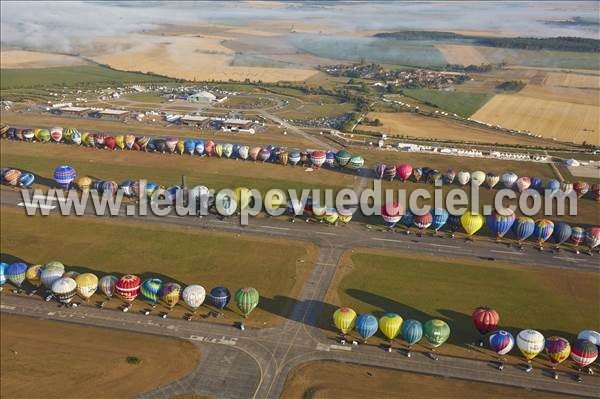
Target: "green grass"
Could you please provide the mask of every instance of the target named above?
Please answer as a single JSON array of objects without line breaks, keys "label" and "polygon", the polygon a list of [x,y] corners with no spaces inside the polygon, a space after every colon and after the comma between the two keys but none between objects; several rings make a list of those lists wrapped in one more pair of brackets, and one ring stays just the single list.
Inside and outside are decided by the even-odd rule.
[{"label": "green grass", "polygon": [[167,82],[172,81],[172,79],[149,74],[145,74],[133,72],[126,72],[114,70],[106,67],[94,65],[86,65],[82,66],[71,66],[33,69],[0,69],[0,88],[3,90],[7,89],[24,88],[45,87],[54,86],[58,87],[106,84],[145,83]]},{"label": "green grass", "polygon": [[283,110],[275,112],[278,116],[289,119],[309,119],[325,117],[336,117],[352,111],[354,110],[354,105],[350,103],[334,103],[336,104],[328,103],[319,104],[313,103],[307,103],[302,106],[292,110],[287,108]]},{"label": "green grass", "polygon": [[339,305],[350,306],[359,313],[370,312],[378,316],[386,312],[396,312],[406,319],[411,318],[424,322],[432,318],[440,318],[448,322],[452,331],[449,343],[460,347],[478,339],[478,334],[472,325],[470,314],[478,306],[486,305],[497,309],[500,315],[502,328],[507,329],[516,335],[520,329],[531,328],[540,330],[545,336],[556,334],[572,340],[581,329],[599,329],[600,319],[594,316],[600,312],[598,297],[600,290],[600,278],[598,274],[564,270],[531,267],[500,265],[476,262],[465,262],[439,257],[394,256],[380,253],[356,252],[348,255],[349,263],[337,286],[331,288],[339,299]]},{"label": "green grass", "polygon": [[133,93],[126,95],[126,99],[138,102],[151,103],[155,104],[158,103],[162,103],[166,101],[166,99],[162,97],[157,93],[152,92],[141,92],[137,93]]},{"label": "green grass", "polygon": [[430,105],[435,106],[449,112],[457,114],[464,117],[468,117],[474,113],[493,97],[493,94],[482,93],[452,92],[424,89],[404,89],[403,92],[406,96],[416,99]]}]

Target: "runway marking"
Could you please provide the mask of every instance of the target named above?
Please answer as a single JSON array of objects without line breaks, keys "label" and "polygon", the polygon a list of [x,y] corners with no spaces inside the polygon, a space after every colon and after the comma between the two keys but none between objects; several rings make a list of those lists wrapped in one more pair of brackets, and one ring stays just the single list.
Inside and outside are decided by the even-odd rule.
[{"label": "runway marking", "polygon": [[287,231],[291,229],[287,228],[279,227],[270,226],[266,226],[262,225],[258,227],[260,227],[263,228],[279,230],[283,230]]},{"label": "runway marking", "polygon": [[578,259],[563,257],[553,256],[554,259],[557,259],[569,262],[579,262],[579,260]]},{"label": "runway marking", "polygon": [[337,234],[328,232],[315,232],[316,234],[329,235],[333,236],[337,236]]},{"label": "runway marking", "polygon": [[13,310],[16,308],[14,306],[6,305],[0,305],[1,310],[2,309]]},{"label": "runway marking", "polygon": [[56,208],[56,206],[50,206],[43,204],[34,204],[36,205],[30,204],[26,204],[22,202],[21,202],[16,205],[22,207],[33,208],[48,209],[52,210]]},{"label": "runway marking", "polygon": [[405,241],[391,239],[379,238],[370,238],[373,240],[380,241],[393,242],[397,242],[402,243]]},{"label": "runway marking", "polygon": [[327,345],[320,343],[318,343],[316,347],[316,350],[329,352],[330,351],[330,347]]},{"label": "runway marking", "polygon": [[443,247],[448,248],[455,249],[458,247],[449,245],[441,244],[429,243],[425,243],[425,245],[428,245],[438,247]]},{"label": "runway marking", "polygon": [[510,251],[494,250],[490,250],[490,252],[499,253],[511,254],[514,255],[519,253],[512,251]]},{"label": "runway marking", "polygon": [[353,349],[349,346],[345,346],[332,344],[330,346],[331,349],[338,350],[350,351]]}]

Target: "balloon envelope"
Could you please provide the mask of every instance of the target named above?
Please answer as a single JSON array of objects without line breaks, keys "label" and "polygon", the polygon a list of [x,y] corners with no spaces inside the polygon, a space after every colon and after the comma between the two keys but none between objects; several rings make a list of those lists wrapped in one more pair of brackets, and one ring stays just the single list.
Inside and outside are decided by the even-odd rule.
[{"label": "balloon envelope", "polygon": [[591,342],[598,347],[600,347],[600,333],[596,331],[590,330],[583,330],[578,334],[577,339],[581,339],[590,341]]},{"label": "balloon envelope", "polygon": [[141,279],[137,276],[129,274],[122,277],[117,281],[115,288],[115,293],[125,302],[129,304],[133,302],[139,293],[141,284]]},{"label": "balloon envelope", "polygon": [[76,276],[75,280],[77,287],[76,289],[78,294],[84,299],[88,299],[97,291],[98,287],[98,280],[97,276],[92,273],[83,273]]},{"label": "balloon envelope", "polygon": [[539,332],[535,330],[530,329],[526,329],[519,332],[516,340],[517,346],[523,355],[527,360],[530,360],[537,356],[544,348],[545,340],[543,335]]},{"label": "balloon envelope", "polygon": [[492,350],[494,350],[498,355],[502,356],[510,352],[514,346],[514,338],[510,332],[502,330],[497,330],[490,335],[489,340],[489,344]]},{"label": "balloon envelope", "polygon": [[478,307],[473,311],[472,316],[472,320],[476,329],[483,335],[495,330],[498,325],[500,317],[497,311],[488,307]]},{"label": "balloon envelope", "polygon": [[576,365],[580,367],[584,367],[589,365],[595,361],[598,356],[598,347],[591,342],[587,340],[581,339],[577,339],[572,343],[571,353],[571,357],[573,361]]},{"label": "balloon envelope", "polygon": [[346,307],[341,307],[334,312],[333,316],[333,320],[334,324],[343,334],[347,334],[351,330],[354,328],[355,323],[357,315],[353,309]]},{"label": "balloon envelope", "polygon": [[21,262],[16,262],[9,265],[6,271],[6,275],[9,281],[17,287],[20,288],[25,279],[26,274],[28,267],[25,263]]},{"label": "balloon envelope", "polygon": [[98,286],[101,292],[108,298],[112,297],[114,293],[116,288],[116,284],[118,280],[119,279],[115,276],[111,275],[106,275],[99,279],[99,281]]},{"label": "balloon envelope", "polygon": [[356,329],[359,334],[363,339],[367,339],[373,336],[377,332],[378,328],[378,322],[376,317],[370,314],[362,314],[357,317],[355,324]]},{"label": "balloon envelope", "polygon": [[485,223],[485,218],[481,215],[476,213],[466,212],[461,216],[460,221],[463,228],[467,234],[469,236],[473,235],[482,228]]},{"label": "balloon envelope", "polygon": [[559,364],[568,358],[571,351],[570,345],[568,341],[564,338],[555,336],[551,336],[546,339],[545,344],[545,349],[548,356],[553,364]]},{"label": "balloon envelope", "polygon": [[441,320],[437,319],[433,319],[426,322],[424,326],[424,335],[429,344],[434,348],[439,346],[443,344],[448,338],[450,334],[450,329],[447,323]]},{"label": "balloon envelope", "polygon": [[156,304],[158,300],[158,296],[160,289],[162,285],[162,280],[157,278],[148,279],[144,280],[140,288],[140,293],[143,299],[151,303],[152,304]]},{"label": "balloon envelope", "polygon": [[567,241],[571,237],[572,233],[572,229],[570,225],[566,223],[562,222],[557,222],[554,226],[554,231],[553,229],[552,237],[555,243],[559,245]]},{"label": "balloon envelope", "polygon": [[209,297],[210,303],[218,309],[222,309],[226,307],[229,302],[231,298],[230,292],[227,288],[223,287],[214,287],[210,292]]},{"label": "balloon envelope", "polygon": [[386,337],[390,340],[393,340],[401,331],[403,321],[402,317],[395,313],[388,313],[379,318],[379,328],[384,335]]},{"label": "balloon envelope", "polygon": [[402,323],[401,334],[403,338],[409,346],[415,344],[420,341],[423,335],[423,327],[420,321],[411,319],[407,319]]},{"label": "balloon envelope", "polygon": [[178,283],[170,282],[162,284],[159,293],[159,297],[165,304],[171,308],[175,306],[179,301],[181,293],[181,287]]},{"label": "balloon envelope", "polygon": [[255,309],[259,302],[260,297],[258,292],[255,288],[249,287],[245,287],[238,290],[235,295],[235,301],[238,308],[245,317],[249,314]]},{"label": "balloon envelope", "polygon": [[552,235],[554,228],[554,224],[552,221],[545,219],[540,219],[535,222],[534,236],[537,240],[539,244],[543,243]]},{"label": "balloon envelope", "polygon": [[53,283],[51,288],[52,292],[58,301],[62,303],[70,303],[75,295],[77,287],[75,280],[69,277],[61,277]]},{"label": "balloon envelope", "polygon": [[183,290],[182,297],[186,305],[187,305],[193,310],[195,310],[203,304],[206,296],[206,291],[202,286],[198,285],[190,285]]},{"label": "balloon envelope", "polygon": [[513,226],[513,230],[519,241],[525,240],[532,235],[535,229],[535,223],[533,219],[529,217],[522,216],[517,218]]},{"label": "balloon envelope", "polygon": [[491,214],[487,216],[486,224],[491,231],[495,234],[497,238],[502,238],[511,228],[516,220],[516,216],[512,210],[507,209],[503,211],[504,215],[496,210],[494,210]]}]

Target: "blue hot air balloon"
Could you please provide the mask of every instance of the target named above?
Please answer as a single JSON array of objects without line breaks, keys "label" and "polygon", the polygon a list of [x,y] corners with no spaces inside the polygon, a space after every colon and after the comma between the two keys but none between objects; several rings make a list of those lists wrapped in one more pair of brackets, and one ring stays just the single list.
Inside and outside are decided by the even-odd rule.
[{"label": "blue hot air balloon", "polygon": [[333,167],[335,163],[335,158],[336,154],[335,153],[331,151],[327,151],[326,154],[326,156],[325,163],[323,163],[329,167]]},{"label": "blue hot air balloon", "polygon": [[535,228],[533,234],[541,248],[542,244],[552,235],[554,228],[554,224],[552,221],[545,219],[540,219],[535,222]]},{"label": "blue hot air balloon", "polygon": [[410,210],[406,210],[404,215],[402,216],[401,223],[410,228],[413,224],[414,215]]},{"label": "blue hot air balloon", "polygon": [[496,330],[490,335],[489,340],[490,347],[499,355],[502,356],[506,354],[511,351],[514,346],[515,341],[514,338],[510,332],[502,330]]},{"label": "blue hot air balloon", "polygon": [[449,213],[444,209],[440,208],[436,208],[431,211],[432,215],[432,221],[431,228],[433,228],[436,232],[442,228],[446,223],[447,222],[449,217]]},{"label": "blue hot air balloon", "polygon": [[184,143],[184,151],[190,154],[191,155],[193,155],[194,151],[195,151],[196,145],[195,141],[191,139],[187,139]]},{"label": "blue hot air balloon", "polygon": [[557,247],[561,244],[569,240],[572,234],[572,229],[570,225],[566,223],[562,222],[557,222],[554,226],[554,230],[552,234],[553,241],[555,242]]},{"label": "blue hot air balloon", "polygon": [[204,154],[205,146],[204,140],[196,140],[195,143],[195,151],[198,155],[202,155]]},{"label": "blue hot air balloon", "polygon": [[54,179],[64,190],[68,190],[72,182],[76,176],[76,171],[71,166],[65,165],[61,165],[55,169],[54,174]]},{"label": "blue hot air balloon", "polygon": [[8,264],[4,262],[0,262],[0,286],[2,286],[6,283],[7,279],[7,269],[9,265]]},{"label": "blue hot air balloon", "polygon": [[239,157],[240,151],[241,146],[238,144],[233,144],[232,151],[231,159],[232,158],[236,159]]},{"label": "blue hot air balloon", "polygon": [[20,288],[25,279],[25,275],[28,267],[25,263],[20,262],[16,262],[11,264],[7,267],[6,274],[8,280],[12,283],[18,288]]},{"label": "blue hot air balloon", "polygon": [[18,179],[18,183],[21,187],[26,188],[30,188],[34,182],[35,180],[35,176],[31,173],[23,173]]},{"label": "blue hot air balloon", "polygon": [[447,222],[446,222],[449,228],[453,233],[461,228],[460,215],[449,214]]},{"label": "blue hot air balloon", "polygon": [[231,298],[231,293],[227,288],[223,287],[214,287],[210,292],[208,297],[211,304],[217,308],[221,310],[226,307],[229,302]]},{"label": "blue hot air balloon", "polygon": [[502,238],[511,228],[515,222],[516,217],[513,211],[506,209],[506,214],[501,214],[495,209],[491,214],[487,216],[486,224],[491,231],[495,234],[497,239]]},{"label": "blue hot air balloon", "polygon": [[402,323],[401,333],[402,337],[407,343],[410,346],[420,341],[423,335],[423,328],[422,323],[416,320],[411,319],[407,319]]},{"label": "blue hot air balloon", "polygon": [[535,176],[530,178],[530,188],[536,190],[540,189],[542,186],[542,179],[539,177]]},{"label": "blue hot air balloon", "polygon": [[381,180],[384,176],[386,165],[382,164],[377,164],[374,169],[375,174],[376,178]]},{"label": "blue hot air balloon", "polygon": [[544,188],[552,193],[560,189],[560,182],[554,179],[550,179],[546,184]]},{"label": "blue hot air balloon", "polygon": [[367,339],[371,337],[377,332],[378,328],[378,321],[376,317],[370,314],[362,314],[357,317],[355,323],[355,327],[360,336],[366,341]]},{"label": "blue hot air balloon", "polygon": [[144,299],[152,304],[157,304],[159,292],[162,285],[162,280],[155,278],[153,279],[148,279],[144,281],[140,287],[140,293],[143,298]]},{"label": "blue hot air balloon", "polygon": [[535,224],[534,220],[528,217],[520,217],[513,223],[513,230],[519,242],[525,240],[532,235],[535,229]]}]

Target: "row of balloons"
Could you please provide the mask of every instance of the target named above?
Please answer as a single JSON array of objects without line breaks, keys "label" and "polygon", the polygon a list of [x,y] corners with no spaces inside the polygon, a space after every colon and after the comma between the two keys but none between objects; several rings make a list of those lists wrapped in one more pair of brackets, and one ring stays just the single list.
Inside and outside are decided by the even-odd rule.
[{"label": "row of balloons", "polygon": [[112,136],[102,133],[79,132],[76,128],[54,127],[50,129],[25,129],[9,127],[0,130],[1,135],[11,139],[31,141],[64,143],[113,150],[117,149],[164,153],[173,153],[206,156],[210,157],[214,155],[218,157],[278,163],[285,165],[289,164],[294,165],[301,164],[319,168],[324,165],[331,167],[336,166],[357,170],[363,167],[364,159],[359,155],[353,155],[344,149],[337,152],[319,150],[307,151],[287,151],[279,147],[270,145],[265,147],[241,145],[229,143],[223,144],[210,140],[194,139],[182,139],[172,136],[164,138],[154,138],[146,136],[137,136],[130,134]]},{"label": "row of balloons", "polygon": [[477,171],[471,172],[463,170],[448,169],[445,173],[426,167],[414,167],[409,164],[392,165],[378,164],[374,167],[375,175],[379,180],[385,178],[392,180],[396,177],[403,182],[411,179],[416,182],[424,180],[434,185],[437,181],[447,184],[451,184],[455,181],[460,185],[464,186],[470,182],[476,186],[486,185],[490,189],[496,187],[498,183],[502,183],[503,187],[509,189],[516,189],[520,192],[530,189],[537,190],[548,190],[552,193],[560,190],[567,195],[574,191],[578,198],[582,198],[589,192],[594,200],[600,201],[600,183],[590,185],[583,181],[572,183],[551,179],[544,183],[542,179],[538,177],[519,176],[513,172],[506,172],[501,175],[491,172]]},{"label": "row of balloons", "polygon": [[[580,367],[585,367],[594,362],[598,356],[598,345],[600,345],[600,333],[590,330],[581,331],[575,341],[571,345],[566,338],[555,336],[546,338],[538,331],[531,329],[524,329],[517,334],[516,340],[510,332],[498,328],[500,317],[496,310],[486,307],[477,307],[472,314],[472,321],[482,337],[489,333],[489,345],[500,357],[508,354],[513,348],[515,343],[525,359],[530,362],[545,349],[553,365],[556,366],[566,360],[570,355],[574,363]],[[334,312],[333,319],[334,324],[344,336],[354,329],[362,337],[365,342],[379,331],[391,342],[400,335],[410,350],[411,346],[416,344],[424,337],[431,348],[437,348],[447,341],[450,335],[450,328],[447,323],[442,320],[436,319],[429,320],[424,324],[417,320],[411,319],[404,320],[401,316],[395,313],[386,313],[379,319],[368,313],[357,315],[355,311],[348,307],[341,307]]]},{"label": "row of balloons", "polygon": [[[129,274],[119,278],[113,275],[106,275],[100,278],[92,273],[79,273],[72,271],[66,271],[64,265],[57,261],[52,261],[44,265],[28,265],[22,262],[17,262],[10,264],[0,262],[0,287],[8,281],[20,290],[25,280],[35,287],[43,286],[51,291],[54,296],[59,302],[69,304],[77,294],[87,302],[98,290],[109,299],[115,295],[129,305],[140,295],[144,301],[154,306],[160,300],[171,309],[181,300],[194,312],[202,305],[207,297],[211,305],[221,310],[228,305],[232,297],[228,287],[214,287],[207,296],[203,286],[197,285],[189,285],[182,289],[180,284],[173,282],[164,282],[157,278],[150,278],[143,281],[138,276]],[[234,301],[242,314],[245,318],[257,307],[260,297],[258,291],[250,286],[238,289],[234,296]]]}]

